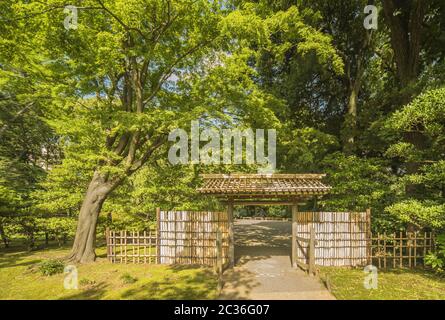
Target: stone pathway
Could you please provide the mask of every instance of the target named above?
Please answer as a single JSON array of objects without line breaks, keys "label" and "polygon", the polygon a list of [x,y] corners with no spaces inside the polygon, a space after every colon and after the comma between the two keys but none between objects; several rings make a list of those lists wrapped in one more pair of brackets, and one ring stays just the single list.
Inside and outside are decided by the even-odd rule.
[{"label": "stone pathway", "polygon": [[224,286],[219,299],[237,299],[268,300],[280,299],[293,300],[331,300],[335,299],[317,278],[306,275],[302,270],[291,267],[290,255],[291,235],[291,223],[283,221],[243,220],[235,222],[235,243],[236,267],[224,272]]}]

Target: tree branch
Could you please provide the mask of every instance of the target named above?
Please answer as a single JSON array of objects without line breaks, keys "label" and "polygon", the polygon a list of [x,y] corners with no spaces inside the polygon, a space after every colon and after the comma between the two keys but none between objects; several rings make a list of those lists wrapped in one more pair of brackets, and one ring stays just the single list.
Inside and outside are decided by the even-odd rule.
[{"label": "tree branch", "polygon": [[35,102],[30,102],[23,108],[18,112],[17,113],[11,120],[0,128],[0,136],[2,135],[4,131],[8,128],[11,123],[12,123],[17,119],[24,113],[32,107],[34,106]]},{"label": "tree branch", "polygon": [[167,134],[163,134],[156,139],[142,156],[138,161],[134,162],[134,163],[128,170],[128,175],[130,175],[134,172],[141,168],[149,159],[152,154],[156,150],[161,146],[167,141]]},{"label": "tree branch", "polygon": [[154,98],[161,88],[162,86],[165,82],[172,74],[176,65],[180,63],[185,58],[211,42],[212,41],[205,41],[191,48],[181,55],[168,67],[166,69],[158,82],[154,88],[152,92],[143,102],[144,106]]}]

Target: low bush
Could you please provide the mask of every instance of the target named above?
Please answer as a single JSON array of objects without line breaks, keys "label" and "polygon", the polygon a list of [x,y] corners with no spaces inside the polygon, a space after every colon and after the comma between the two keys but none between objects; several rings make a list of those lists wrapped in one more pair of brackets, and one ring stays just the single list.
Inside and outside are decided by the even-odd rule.
[{"label": "low bush", "polygon": [[429,253],[425,258],[425,264],[431,266],[435,272],[442,274],[444,274],[445,272],[445,234],[441,234],[436,237],[436,252]]},{"label": "low bush", "polygon": [[136,282],[137,280],[138,279],[132,276],[128,273],[126,273],[121,276],[121,281],[122,279],[123,284],[131,284]]},{"label": "low bush", "polygon": [[51,276],[55,274],[63,273],[65,265],[64,265],[63,261],[59,260],[47,260],[43,262],[39,265],[39,270],[43,275],[47,276]]}]

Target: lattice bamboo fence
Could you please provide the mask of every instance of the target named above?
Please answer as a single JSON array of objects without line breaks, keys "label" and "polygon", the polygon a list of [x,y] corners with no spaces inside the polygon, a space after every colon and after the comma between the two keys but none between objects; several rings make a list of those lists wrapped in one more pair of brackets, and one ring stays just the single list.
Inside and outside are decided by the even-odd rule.
[{"label": "lattice bamboo fence", "polygon": [[150,264],[159,263],[159,258],[157,254],[158,237],[156,230],[150,230],[141,232],[123,231],[114,231],[106,230],[107,250],[107,256],[109,261],[115,263],[141,263]]},{"label": "lattice bamboo fence", "polygon": [[222,264],[226,263],[228,259],[229,244],[227,212],[201,212],[179,211],[159,211],[158,216],[158,222],[156,230],[151,230],[140,232],[106,230],[107,246],[107,256],[110,262],[116,263],[175,264],[185,264],[216,265],[217,261],[217,232],[221,232],[222,256]]},{"label": "lattice bamboo fence", "polygon": [[216,246],[218,227],[222,236],[222,259],[225,264],[228,260],[229,244],[227,212],[201,212],[179,211],[160,211],[158,222],[159,234],[159,247],[160,263],[171,264],[188,264],[215,265],[217,259]]},{"label": "lattice bamboo fence", "polygon": [[303,263],[309,263],[309,249],[308,242],[299,240],[298,239],[309,239],[311,226],[314,228],[316,241],[315,246],[315,264],[322,266],[354,266],[366,264],[369,255],[370,241],[370,212],[297,212],[297,218],[296,231],[297,239],[297,260]]},{"label": "lattice bamboo fence", "polygon": [[434,236],[432,232],[427,232],[401,233],[383,234],[372,235],[372,247],[370,259],[372,259],[372,263],[379,268],[396,268],[407,267],[411,268],[424,264],[424,258],[430,251],[434,250]]}]

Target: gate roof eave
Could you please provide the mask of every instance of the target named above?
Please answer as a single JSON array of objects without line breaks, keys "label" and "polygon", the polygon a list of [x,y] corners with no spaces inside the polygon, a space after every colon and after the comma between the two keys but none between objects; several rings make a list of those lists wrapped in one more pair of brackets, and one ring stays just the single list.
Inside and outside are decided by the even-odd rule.
[{"label": "gate roof eave", "polygon": [[272,200],[287,201],[294,201],[297,199],[305,199],[313,197],[323,196],[329,192],[331,187],[322,182],[323,174],[226,174],[202,174],[203,186],[197,189],[200,194],[214,196],[225,201],[236,200],[256,199],[260,201],[268,201]]}]

